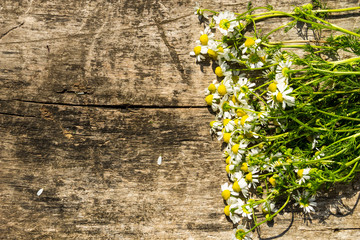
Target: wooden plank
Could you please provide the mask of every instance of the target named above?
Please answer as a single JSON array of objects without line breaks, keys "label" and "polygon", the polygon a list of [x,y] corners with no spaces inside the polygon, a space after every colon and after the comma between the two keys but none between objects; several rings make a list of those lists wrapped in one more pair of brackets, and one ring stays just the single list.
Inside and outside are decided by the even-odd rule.
[{"label": "wooden plank", "polygon": [[[219,194],[219,183],[225,180],[219,144],[209,139],[207,122],[211,117],[206,108],[194,109],[115,109],[63,106],[1,101],[1,109],[12,109],[12,114],[8,113],[0,116],[2,136],[0,178],[2,193],[0,198],[1,210],[1,232],[10,238],[15,235],[17,239],[42,238],[70,238],[83,239],[87,238],[146,239],[181,239],[187,237],[202,237],[213,236],[215,240],[228,236],[231,228],[222,213],[223,204]],[[163,159],[162,164],[158,166],[157,159],[161,155]],[[40,196],[35,195],[40,188],[45,189]]]},{"label": "wooden plank", "polygon": [[[232,224],[225,219],[219,186],[227,180],[221,155],[220,143],[210,137],[207,123],[214,118],[203,104],[203,89],[215,78],[210,67],[204,67],[204,73],[189,55],[201,29],[193,12],[194,1],[55,1],[4,1],[0,6],[0,166],[0,232],[4,239],[231,239]],[[356,182],[345,187],[339,186],[329,196],[319,198],[319,212],[311,221],[290,209],[276,219],[273,226],[262,226],[260,235],[263,240],[277,236],[282,239],[349,239],[358,237],[360,212],[358,205],[360,184]],[[199,1],[201,5],[213,9],[244,10],[248,2],[219,1]],[[265,2],[287,11],[291,5],[300,5],[302,1],[270,1]],[[344,19],[333,19],[341,26],[351,28],[359,25],[350,14]],[[327,0],[329,7],[349,7],[358,3],[350,0],[345,1]],[[263,25],[265,31],[286,19],[275,19]],[[297,38],[295,30],[286,35],[289,39]],[[255,6],[265,5],[264,1],[252,1]],[[157,159],[161,154],[163,163],[158,166]],[[42,188],[44,193],[37,197],[37,191]],[[281,39],[286,36],[280,34],[275,37]]]}]

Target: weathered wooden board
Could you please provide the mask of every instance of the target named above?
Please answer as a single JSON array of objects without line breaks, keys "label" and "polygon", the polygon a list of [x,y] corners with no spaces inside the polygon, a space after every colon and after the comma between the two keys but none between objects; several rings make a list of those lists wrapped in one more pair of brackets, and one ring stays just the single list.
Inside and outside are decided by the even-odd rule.
[{"label": "weathered wooden board", "polygon": [[[203,90],[213,78],[211,67],[204,67],[204,73],[189,55],[201,29],[192,11],[196,1],[100,1],[41,0],[16,1],[2,0],[0,6],[0,235],[2,239],[231,239],[232,225],[223,214],[223,204],[220,194],[220,184],[227,181],[219,143],[210,137],[207,124],[213,117],[203,103]],[[288,211],[274,220],[273,226],[262,226],[259,236],[264,239],[312,239],[350,239],[360,235],[359,183],[337,188],[328,198],[319,198],[319,214],[310,221],[297,212]],[[209,8],[241,11],[246,8],[247,2],[223,1],[198,1],[201,5]],[[255,6],[270,4],[287,11],[303,1],[270,1],[252,1]],[[334,20],[340,25],[350,29],[359,26],[357,19],[350,15]],[[358,1],[327,1],[330,7],[346,7],[358,5]],[[272,19],[269,25],[264,24],[265,30],[286,19]],[[296,30],[285,36],[296,39]],[[163,164],[157,165],[157,158],[163,156]],[[45,189],[39,197],[36,193],[41,188]]]}]

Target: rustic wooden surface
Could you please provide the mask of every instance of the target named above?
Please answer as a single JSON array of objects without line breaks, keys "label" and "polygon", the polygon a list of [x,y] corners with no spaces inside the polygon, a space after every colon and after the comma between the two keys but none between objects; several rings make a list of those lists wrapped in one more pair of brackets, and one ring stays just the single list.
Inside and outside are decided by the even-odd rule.
[{"label": "rustic wooden surface", "polygon": [[[0,239],[231,239],[232,224],[226,220],[222,210],[224,206],[220,194],[220,185],[227,180],[218,142],[210,137],[207,123],[213,119],[203,101],[203,90],[214,77],[209,66],[202,73],[189,54],[201,28],[193,11],[196,1],[156,0],[131,1],[39,0],[17,1],[1,0],[0,6]],[[354,239],[360,235],[359,181],[346,186],[338,186],[330,194],[319,199],[318,214],[309,219],[289,209],[272,223],[261,228],[256,238],[269,239]],[[197,1],[203,6],[214,9],[244,10],[248,2],[227,0],[219,1]],[[271,4],[284,11],[304,1],[252,1],[255,6]],[[359,27],[357,18],[348,15],[335,20],[339,25],[349,28]],[[349,0],[343,1],[327,1],[329,7],[346,7],[359,5],[358,1]],[[275,19],[262,26],[266,29],[285,20]],[[161,154],[164,162],[159,166],[156,161]],[[296,32],[290,32],[288,38],[296,38]],[[36,194],[40,187],[44,189],[42,196]]]}]

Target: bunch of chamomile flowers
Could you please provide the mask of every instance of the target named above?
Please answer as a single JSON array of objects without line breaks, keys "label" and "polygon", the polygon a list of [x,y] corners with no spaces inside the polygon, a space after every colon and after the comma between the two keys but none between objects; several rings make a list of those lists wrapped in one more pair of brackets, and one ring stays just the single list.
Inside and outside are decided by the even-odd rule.
[{"label": "bunch of chamomile flowers", "polygon": [[[321,188],[328,187],[337,182],[346,182],[353,178],[358,167],[360,145],[356,142],[360,133],[358,104],[359,96],[359,82],[356,77],[360,72],[358,52],[354,52],[354,58],[330,62],[324,54],[352,48],[344,43],[359,38],[359,34],[339,27],[324,20],[329,10],[321,9],[321,5],[308,4],[301,7],[297,7],[290,13],[275,11],[270,6],[250,9],[244,13],[220,12],[199,8],[194,12],[205,25],[190,55],[194,57],[197,63],[213,62],[214,77],[205,91],[205,101],[215,116],[214,121],[210,122],[210,132],[223,142],[223,154],[226,164],[225,168],[229,181],[221,185],[221,195],[225,204],[224,213],[235,225],[233,239],[251,239],[252,231],[261,224],[271,220],[290,203],[300,208],[306,215],[316,210],[316,197]],[[310,24],[315,29],[329,28],[343,34],[338,36],[331,36],[324,41],[318,41],[316,45],[309,41],[291,42],[288,46],[286,41],[278,42],[269,42],[269,36],[280,30],[288,31],[300,21]],[[256,25],[259,20],[263,21],[276,15],[289,17],[289,23],[276,27],[266,34],[260,32]],[[294,48],[302,51],[301,57],[288,49]],[[360,7],[341,9],[341,11],[351,11]],[[260,13],[253,13],[259,9],[265,10]]]}]

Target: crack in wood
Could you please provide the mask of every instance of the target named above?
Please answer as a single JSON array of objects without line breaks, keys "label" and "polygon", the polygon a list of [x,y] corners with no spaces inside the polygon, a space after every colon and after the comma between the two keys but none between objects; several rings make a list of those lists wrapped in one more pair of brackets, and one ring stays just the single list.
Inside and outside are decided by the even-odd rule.
[{"label": "crack in wood", "polygon": [[8,113],[0,112],[0,115],[17,116],[16,117],[33,118],[36,118],[36,116],[29,116],[18,114]]},{"label": "crack in wood", "polygon": [[1,35],[0,38],[1,39],[11,32],[12,31],[22,26],[25,22],[23,22],[18,25],[10,29],[6,32]]},{"label": "crack in wood", "polygon": [[167,105],[147,105],[119,104],[115,105],[97,104],[81,104],[63,103],[49,102],[37,101],[25,100],[17,99],[13,99],[11,100],[0,100],[1,101],[16,101],[26,103],[38,104],[49,105],[71,106],[74,107],[85,107],[115,109],[142,109],[140,108],[149,109],[187,109],[191,108],[202,109],[207,108],[207,106],[201,105],[184,105],[180,106],[176,105],[175,106]]}]

